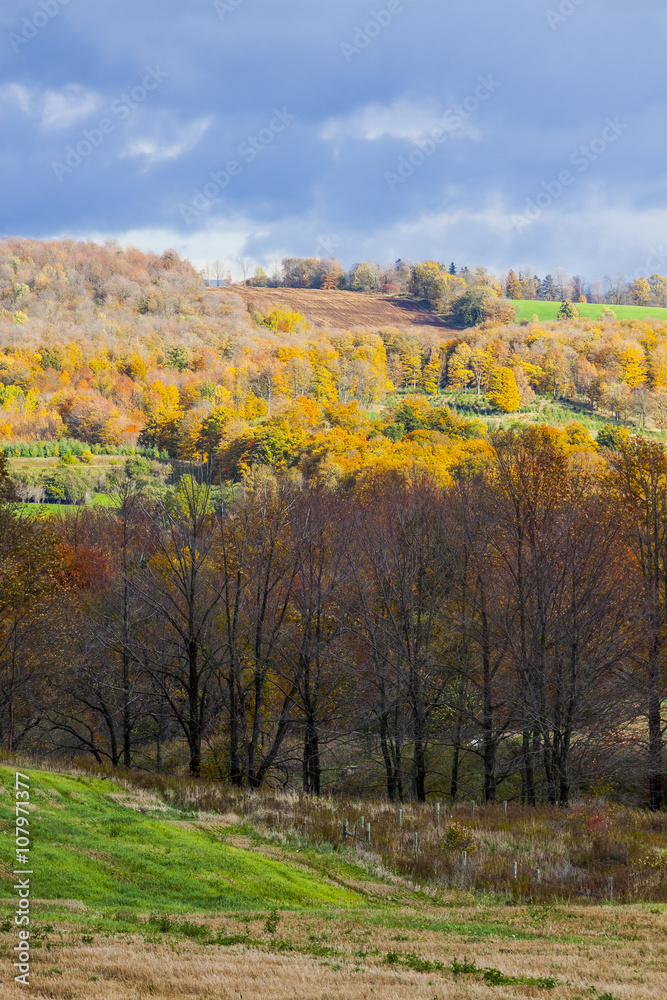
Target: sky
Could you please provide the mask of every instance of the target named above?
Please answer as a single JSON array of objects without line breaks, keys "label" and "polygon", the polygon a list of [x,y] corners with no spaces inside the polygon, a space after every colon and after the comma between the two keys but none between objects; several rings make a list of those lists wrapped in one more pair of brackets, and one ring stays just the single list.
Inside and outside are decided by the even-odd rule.
[{"label": "sky", "polygon": [[268,270],[284,256],[336,256],[341,262],[437,259],[499,272],[529,266],[540,276],[559,267],[592,280],[621,272],[628,278],[667,270],[667,5],[661,0],[415,0],[21,0],[4,0],[0,10],[0,237],[111,239],[158,252],[172,246],[199,267],[218,258],[239,277],[238,256]]}]

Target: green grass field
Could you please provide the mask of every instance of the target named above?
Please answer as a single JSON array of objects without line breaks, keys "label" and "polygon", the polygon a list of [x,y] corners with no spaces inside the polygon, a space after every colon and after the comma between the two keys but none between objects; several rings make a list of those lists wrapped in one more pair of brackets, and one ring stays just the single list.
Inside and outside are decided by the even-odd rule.
[{"label": "green grass field", "polygon": [[[35,870],[34,893],[42,899],[83,901],[86,905],[177,913],[256,908],[269,905],[331,905],[344,907],[361,903],[364,897],[342,886],[324,883],[319,876],[226,843],[224,838],[252,834],[240,823],[212,822],[210,826],[194,826],[200,816],[183,810],[169,810],[149,797],[139,802],[125,788],[109,780],[27,771],[31,779],[31,800],[35,808],[31,815],[31,867]],[[5,793],[0,802],[0,821],[5,831],[11,829],[12,801]],[[0,767],[0,781],[6,789],[14,789],[14,773]],[[6,895],[11,893],[12,876],[2,872]],[[341,858],[338,868],[348,867]]]},{"label": "green grass field", "polygon": [[[629,320],[633,319],[646,320],[652,318],[667,322],[667,308],[649,307],[643,307],[631,305],[605,306],[604,304],[590,304],[576,303],[582,317],[593,319],[600,319],[605,308],[611,308],[618,320]],[[533,315],[537,315],[539,320],[544,322],[557,320],[561,302],[525,300],[517,300],[513,303],[516,307],[517,313],[517,320],[530,320]]]},{"label": "green grass field", "polygon": [[[40,515],[54,515],[63,517],[68,513],[80,509],[77,505],[52,503],[21,503],[20,508],[21,514],[28,517],[36,517]],[[116,507],[118,503],[118,498],[107,494],[96,494],[92,495],[90,503],[84,506],[90,506],[112,508]]]}]

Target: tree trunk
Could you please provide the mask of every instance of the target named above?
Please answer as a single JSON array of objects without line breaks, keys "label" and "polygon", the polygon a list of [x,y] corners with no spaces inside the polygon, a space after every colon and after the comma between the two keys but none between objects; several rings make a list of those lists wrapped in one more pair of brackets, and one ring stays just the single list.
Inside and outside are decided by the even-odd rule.
[{"label": "tree trunk", "polygon": [[427,766],[426,755],[427,751],[426,742],[423,733],[423,728],[419,719],[414,739],[414,788],[416,800],[422,803],[426,801],[426,786]]},{"label": "tree trunk", "polygon": [[303,754],[303,790],[308,794],[319,796],[321,791],[321,769],[319,741],[316,722],[314,718],[309,716],[306,721]]},{"label": "tree trunk", "polygon": [[387,793],[390,801],[395,801],[397,797],[397,774],[393,759],[389,734],[389,722],[390,712],[386,710],[381,712],[380,719],[380,738],[381,750],[385,769]]},{"label": "tree trunk", "polygon": [[456,803],[459,792],[460,774],[460,752],[462,735],[463,711],[466,683],[464,678],[460,678],[456,711],[453,746],[452,763],[450,778],[450,798],[452,803]]},{"label": "tree trunk", "polygon": [[199,777],[201,773],[201,752],[203,713],[205,704],[205,692],[199,693],[198,649],[196,642],[190,641],[188,648],[189,671],[188,708],[188,741],[190,757],[189,766],[191,776]]},{"label": "tree trunk", "polygon": [[131,766],[131,747],[132,725],[130,702],[130,661],[125,648],[122,655],[123,667],[122,665],[123,677],[123,720],[122,724],[123,746],[123,766],[129,769]]},{"label": "tree trunk", "polygon": [[531,747],[531,733],[528,728],[524,728],[522,735],[523,767],[523,783],[525,786],[525,800],[529,806],[536,806],[536,796],[534,778],[533,758]]},{"label": "tree trunk", "polygon": [[236,787],[241,787],[243,782],[239,748],[240,736],[239,713],[239,701],[237,691],[235,672],[233,666],[227,678],[229,699],[229,758],[231,783]]},{"label": "tree trunk", "polygon": [[480,577],[482,640],[483,678],[483,721],[484,771],[484,793],[486,802],[496,801],[496,780],[495,769],[496,747],[493,729],[494,719],[492,695],[492,677],[489,626],[486,608],[485,591]]},{"label": "tree trunk", "polygon": [[649,664],[648,724],[649,730],[648,765],[649,776],[649,808],[653,811],[658,811],[662,808],[664,799],[663,787],[664,775],[664,759],[662,728],[659,652],[654,647]]}]

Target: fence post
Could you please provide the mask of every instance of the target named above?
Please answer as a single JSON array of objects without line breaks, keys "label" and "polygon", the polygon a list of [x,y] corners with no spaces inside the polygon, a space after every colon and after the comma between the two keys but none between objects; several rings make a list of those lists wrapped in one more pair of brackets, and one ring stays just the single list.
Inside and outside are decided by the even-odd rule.
[{"label": "fence post", "polygon": [[503,813],[504,817],[507,817],[508,809],[508,802],[507,800],[503,800]]},{"label": "fence post", "polygon": [[608,880],[608,889],[610,901],[614,900],[613,899],[614,880],[613,877],[609,877]]},{"label": "fence post", "polygon": [[370,845],[371,841],[371,824],[370,822],[366,824],[366,843]]},{"label": "fence post", "polygon": [[403,812],[402,808],[398,808],[398,829],[402,828],[403,818]]},{"label": "fence post", "polygon": [[465,867],[467,866],[467,851],[463,849],[462,854],[462,866]]},{"label": "fence post", "polygon": [[439,829],[440,821],[440,812],[441,806],[440,802],[436,802],[435,810],[436,814],[436,825]]},{"label": "fence post", "polygon": [[360,823],[362,830],[363,831],[365,824],[365,817],[362,815],[360,819]]},{"label": "fence post", "polygon": [[538,869],[536,869],[536,882],[539,883],[541,882],[541,871],[538,867]]},{"label": "fence post", "polygon": [[518,873],[518,864],[517,862],[513,862],[512,869],[513,879],[517,881]]},{"label": "fence post", "polygon": [[470,805],[470,814],[471,820],[475,820],[475,814],[476,802],[475,800],[471,800]]}]

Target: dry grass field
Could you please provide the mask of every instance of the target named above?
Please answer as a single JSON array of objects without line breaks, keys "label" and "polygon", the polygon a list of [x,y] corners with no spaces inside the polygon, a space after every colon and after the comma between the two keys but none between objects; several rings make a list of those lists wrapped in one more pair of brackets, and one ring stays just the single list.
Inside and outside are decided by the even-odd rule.
[{"label": "dry grass field", "polygon": [[245,303],[252,302],[259,311],[268,312],[274,306],[295,310],[303,315],[308,322],[317,327],[330,327],[340,329],[402,327],[421,328],[433,335],[433,328],[447,329],[446,325],[434,315],[405,299],[337,290],[327,291],[313,289],[267,288],[245,287],[241,284],[225,288],[208,288],[209,295],[238,295]]},{"label": "dry grass field", "polygon": [[[38,1000],[201,1000],[468,1000],[552,997],[556,1000],[658,1000],[667,996],[667,907],[514,907],[452,903],[438,908],[428,905],[357,911],[246,913],[203,920],[200,916],[165,929],[169,923],[139,915],[120,933],[102,932],[80,907],[39,922],[40,945],[33,956],[33,984],[28,991],[7,981],[0,989],[0,997],[12,998],[27,993]],[[0,935],[5,956],[15,940],[12,932]]]}]

